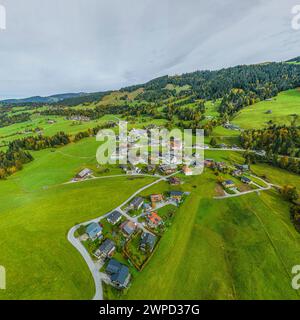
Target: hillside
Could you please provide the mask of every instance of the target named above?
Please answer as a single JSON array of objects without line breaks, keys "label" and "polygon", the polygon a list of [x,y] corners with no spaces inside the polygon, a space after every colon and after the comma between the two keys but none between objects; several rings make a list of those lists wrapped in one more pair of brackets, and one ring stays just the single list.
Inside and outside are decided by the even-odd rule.
[{"label": "hillside", "polygon": [[[114,91],[85,94],[69,94],[46,97],[46,102],[34,97],[22,102],[10,102],[0,109],[0,192],[1,213],[0,228],[2,244],[1,249],[1,262],[9,271],[7,277],[8,289],[0,291],[0,299],[92,299],[95,290],[92,276],[83,258],[67,239],[70,229],[95,218],[99,219],[122,204],[129,197],[139,195],[150,205],[150,194],[163,195],[166,199],[171,191],[184,191],[184,201],[172,205],[167,201],[168,206],[156,209],[164,222],[161,229],[154,229],[160,240],[144,269],[139,271],[124,253],[126,242],[120,232],[120,225],[108,228],[106,219],[100,221],[105,231],[104,236],[119,242],[114,257],[128,267],[132,276],[130,289],[122,291],[104,285],[104,299],[299,299],[299,293],[291,287],[291,269],[297,262],[300,245],[300,236],[291,217],[291,200],[283,195],[280,188],[287,185],[295,189],[296,197],[300,186],[299,157],[300,128],[297,122],[300,111],[300,64],[270,63],[260,65],[241,66],[215,71],[201,71],[175,76],[160,77],[147,83]],[[151,171],[145,163],[128,167],[126,172],[116,164],[97,164],[96,154],[101,143],[94,138],[100,129],[117,129],[116,125],[119,120],[128,121],[128,129],[147,129],[152,128],[203,129],[205,133],[205,149],[204,158],[213,160],[214,166],[207,165],[203,174],[196,176],[185,175],[180,165],[175,168],[178,184],[172,186],[158,165]],[[147,223],[144,213],[122,209],[125,213],[121,219],[133,219],[138,224]],[[248,184],[242,181],[242,177],[233,175],[235,168],[247,164],[250,170],[240,173],[253,180]],[[89,239],[84,245],[92,257],[99,243]],[[87,180],[76,180],[79,172],[86,168],[93,171]],[[138,238],[134,238],[133,254],[141,258]],[[256,148],[268,150],[266,157],[258,156]],[[235,187],[228,189],[222,183],[231,179]]]}]

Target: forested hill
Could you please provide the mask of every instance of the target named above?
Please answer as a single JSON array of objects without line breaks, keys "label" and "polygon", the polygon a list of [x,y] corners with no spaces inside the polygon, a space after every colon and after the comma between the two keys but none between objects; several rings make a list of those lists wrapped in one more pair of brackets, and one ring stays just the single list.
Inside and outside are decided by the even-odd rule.
[{"label": "forested hill", "polygon": [[[132,92],[138,89],[143,89],[141,93],[134,99],[138,101],[155,102],[159,102],[173,97],[188,96],[198,99],[213,100],[226,97],[226,95],[232,94],[232,90],[240,89],[253,101],[258,99],[263,100],[274,96],[279,92],[293,88],[300,87],[300,64],[283,62],[281,63],[272,62],[253,65],[242,65],[216,71],[199,71],[173,76],[165,76],[149,81],[148,83],[126,87],[119,90],[122,92]],[[69,97],[60,101],[45,103],[59,106],[72,106],[99,101],[111,92],[99,92]],[[176,88],[181,87],[179,92]],[[294,58],[293,62],[299,58]],[[226,108],[222,111],[226,112]]]},{"label": "forested hill", "polygon": [[297,57],[287,61],[288,62],[300,63],[300,56],[298,57]]},{"label": "forested hill", "polygon": [[144,88],[145,92],[139,97],[149,101],[154,101],[158,99],[166,98],[175,94],[172,90],[167,90],[166,85],[171,84],[181,86],[189,86],[188,92],[195,95],[198,98],[210,100],[224,97],[225,94],[229,94],[232,89],[242,89],[247,92],[253,92],[260,96],[265,94],[268,96],[273,96],[279,92],[300,86],[300,66],[286,63],[265,63],[267,64],[247,65],[243,65],[216,71],[200,71],[184,74],[180,76],[166,76],[155,79],[143,85],[137,86],[133,86],[122,89],[124,91],[132,91],[138,88]]}]

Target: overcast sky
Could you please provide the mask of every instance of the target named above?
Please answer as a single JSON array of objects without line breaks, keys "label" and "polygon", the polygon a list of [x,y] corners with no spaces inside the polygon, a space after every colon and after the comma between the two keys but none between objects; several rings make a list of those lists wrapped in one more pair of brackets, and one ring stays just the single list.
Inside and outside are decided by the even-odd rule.
[{"label": "overcast sky", "polygon": [[161,75],[187,72],[205,69],[215,69],[229,66],[275,60],[280,61],[300,55],[300,31],[293,30],[291,26],[292,15],[291,10],[294,5],[300,4],[300,0],[137,0],[0,0],[6,9],[7,30],[0,32],[0,98],[25,97],[36,95],[48,95],[56,93],[88,91],[88,92],[115,89],[128,85],[144,82]]}]

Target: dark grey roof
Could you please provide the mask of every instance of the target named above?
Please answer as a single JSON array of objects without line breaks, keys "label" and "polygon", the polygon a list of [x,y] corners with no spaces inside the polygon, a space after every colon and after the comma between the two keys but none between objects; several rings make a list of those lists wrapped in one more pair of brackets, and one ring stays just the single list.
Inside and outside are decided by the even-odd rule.
[{"label": "dark grey roof", "polygon": [[170,191],[170,196],[182,196],[184,193],[180,191]]},{"label": "dark grey roof", "polygon": [[244,176],[240,179],[248,182],[251,182],[251,179],[247,177]]},{"label": "dark grey roof", "polygon": [[153,249],[156,241],[156,236],[149,233],[145,233],[147,232],[143,233],[142,237],[141,238],[141,246],[145,246],[147,245],[152,249]]},{"label": "dark grey roof", "polygon": [[133,224],[127,222],[123,227],[123,230],[129,235],[130,235],[135,231],[136,227],[134,226],[133,225]]},{"label": "dark grey roof", "polygon": [[111,279],[112,281],[117,283],[122,286],[125,285],[126,285],[126,281],[129,275],[129,270],[127,266],[121,265],[121,267],[118,272],[111,275]]},{"label": "dark grey roof", "polygon": [[106,272],[110,274],[113,274],[118,272],[121,267],[121,263],[120,263],[116,260],[115,259],[111,259],[108,264],[106,268]]},{"label": "dark grey roof", "polygon": [[107,254],[115,247],[115,243],[111,240],[110,239],[107,239],[100,245],[99,249],[101,253]]},{"label": "dark grey roof", "polygon": [[120,263],[116,260],[115,259],[111,259],[108,264],[105,271],[111,275],[111,279],[112,281],[117,283],[122,286],[125,285],[126,285],[126,281],[129,275],[129,271],[128,267]]},{"label": "dark grey roof", "polygon": [[113,211],[107,218],[108,221],[112,223],[115,223],[121,218],[122,214],[118,211]]},{"label": "dark grey roof", "polygon": [[137,206],[141,205],[144,201],[144,199],[140,197],[137,197],[133,199],[131,203],[133,206]]}]

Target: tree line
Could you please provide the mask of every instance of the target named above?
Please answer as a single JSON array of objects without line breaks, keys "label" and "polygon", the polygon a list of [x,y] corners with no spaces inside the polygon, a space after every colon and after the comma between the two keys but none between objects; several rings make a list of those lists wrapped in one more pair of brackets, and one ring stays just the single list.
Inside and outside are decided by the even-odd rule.
[{"label": "tree line", "polygon": [[11,125],[15,123],[19,123],[29,121],[31,116],[30,113],[27,113],[26,112],[22,113],[14,114],[10,116],[6,115],[8,114],[2,113],[0,115],[0,127],[3,127]]},{"label": "tree line", "polygon": [[76,142],[82,139],[90,136],[94,136],[102,129],[111,128],[115,126],[115,122],[108,122],[98,126],[76,134],[73,137],[63,132],[60,132],[50,137],[41,135],[35,136],[26,137],[22,139],[18,139],[10,142],[8,146],[8,150],[5,152],[0,150],[0,179],[5,179],[10,175],[22,169],[24,164],[28,163],[34,160],[33,156],[27,151],[36,151],[49,148],[55,148],[59,147],[64,146],[72,142]]},{"label": "tree line", "polygon": [[255,129],[249,130],[242,132],[240,137],[242,145],[245,149],[261,150],[265,150],[267,154],[274,155],[281,155],[293,157],[300,157],[300,127],[298,127],[295,124],[290,126],[283,125],[272,125],[265,129]]}]

